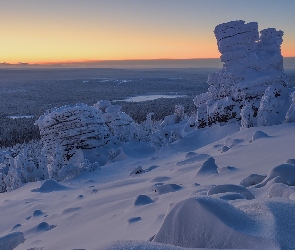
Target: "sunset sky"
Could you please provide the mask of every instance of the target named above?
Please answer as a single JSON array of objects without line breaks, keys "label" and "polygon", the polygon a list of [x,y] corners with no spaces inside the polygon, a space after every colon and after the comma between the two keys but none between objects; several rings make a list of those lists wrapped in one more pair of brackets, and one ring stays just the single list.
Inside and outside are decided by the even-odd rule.
[{"label": "sunset sky", "polygon": [[295,0],[140,0],[0,0],[0,62],[15,63],[21,62],[36,63],[75,61],[136,59],[157,59],[161,58],[174,59],[199,58],[216,58],[220,56],[213,31],[217,24],[234,20],[257,21],[260,29],[273,27],[284,31],[284,41],[282,47],[282,55],[288,57],[295,56],[295,14]]}]

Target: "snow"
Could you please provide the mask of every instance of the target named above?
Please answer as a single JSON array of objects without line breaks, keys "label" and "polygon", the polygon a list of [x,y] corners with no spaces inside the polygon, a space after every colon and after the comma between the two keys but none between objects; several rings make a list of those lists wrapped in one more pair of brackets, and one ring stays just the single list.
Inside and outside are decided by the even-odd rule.
[{"label": "snow", "polygon": [[154,239],[155,242],[164,243],[183,247],[200,248],[248,248],[252,249],[271,248],[276,248],[277,246],[273,240],[253,235],[253,232],[259,230],[256,223],[242,211],[238,209],[226,202],[219,199],[207,197],[199,197],[195,199],[189,199],[176,203],[167,214],[161,227]]},{"label": "snow", "polygon": [[40,187],[41,188],[33,189],[32,192],[48,193],[51,192],[64,190],[69,188],[65,186],[60,184],[53,180],[49,179],[47,180],[45,180]]},{"label": "snow", "polygon": [[[294,159],[293,143],[295,139],[295,123],[287,123],[279,125],[250,128],[239,131],[231,124],[201,129],[191,133],[169,146],[144,156],[139,150],[132,152],[141,156],[126,157],[108,164],[92,172],[84,172],[73,178],[59,182],[51,181],[41,181],[28,183],[12,192],[0,193],[1,241],[9,235],[17,232],[25,238],[24,242],[18,241],[18,249],[40,248],[49,249],[98,249],[103,245],[108,249],[131,249],[137,247],[144,249],[178,249],[173,246],[146,242],[156,234],[155,240],[160,242],[174,230],[178,230],[177,221],[187,221],[187,225],[182,227],[191,243],[190,247],[211,247],[271,249],[292,249],[294,244],[293,235],[293,223],[286,221],[285,216],[294,216],[293,210],[295,205],[293,187],[288,185],[275,183],[275,176],[280,175],[288,181],[292,178],[294,164],[282,164],[289,159]],[[267,175],[267,179],[274,177],[263,186],[251,185],[246,189],[255,196],[255,199],[246,199],[248,192],[241,192],[240,182],[254,173],[261,176]],[[209,158],[214,157],[219,173],[197,176],[196,173]],[[253,133],[258,130],[267,133],[269,137],[251,142]],[[131,171],[140,166],[143,170],[142,174],[129,176]],[[189,211],[180,213],[174,218],[171,213],[177,208],[181,211],[186,207]],[[230,151],[222,153],[218,150],[226,144],[231,145]],[[199,239],[197,246],[192,239],[206,235],[209,240]],[[215,188],[225,193],[211,194]],[[182,165],[177,163],[190,159],[195,159]],[[66,188],[56,189],[56,183]],[[176,233],[175,241],[183,234]],[[286,169],[288,178],[283,174]],[[203,234],[194,234],[203,230]],[[278,169],[272,166],[283,166]],[[40,190],[34,193],[30,190]],[[198,159],[193,158],[204,155]],[[171,244],[175,242],[164,242]]]}]

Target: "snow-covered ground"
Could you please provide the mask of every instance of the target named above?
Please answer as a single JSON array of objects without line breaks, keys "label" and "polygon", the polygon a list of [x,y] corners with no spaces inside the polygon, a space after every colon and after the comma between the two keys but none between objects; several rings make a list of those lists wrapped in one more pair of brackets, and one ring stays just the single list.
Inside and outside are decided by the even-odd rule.
[{"label": "snow-covered ground", "polygon": [[[139,145],[127,144],[123,146],[123,152],[109,164],[96,171],[84,173],[72,179],[57,183],[52,180],[29,183],[14,191],[0,194],[0,249],[10,249],[9,244],[19,250],[30,249],[181,249],[164,243],[193,248],[245,248],[268,249],[293,249],[295,242],[294,232],[295,224],[295,184],[295,169],[294,160],[295,122],[273,126],[257,127],[241,130],[237,124],[219,125],[197,130],[157,152],[144,143]],[[129,175],[139,165],[144,170],[138,174]],[[250,187],[234,186],[240,184],[242,180],[252,174],[257,174],[243,181],[242,185]],[[288,164],[282,165],[279,169],[271,170],[289,160]],[[148,242],[149,238],[159,243]]]}]

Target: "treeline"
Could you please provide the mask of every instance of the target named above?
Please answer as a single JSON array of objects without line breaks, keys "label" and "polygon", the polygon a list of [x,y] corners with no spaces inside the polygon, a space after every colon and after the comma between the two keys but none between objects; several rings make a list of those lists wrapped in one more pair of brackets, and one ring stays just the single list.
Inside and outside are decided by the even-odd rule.
[{"label": "treeline", "polygon": [[26,143],[32,140],[38,140],[40,139],[40,135],[38,127],[34,125],[36,118],[23,118],[13,119],[5,117],[0,117],[0,148],[5,147],[9,147],[13,146],[17,144],[21,144]]},{"label": "treeline", "polygon": [[[122,106],[122,110],[132,117],[135,122],[140,123],[146,120],[147,114],[153,112],[153,120],[161,121],[165,116],[173,114],[174,112],[175,105],[180,104],[184,107],[186,113],[189,114],[195,113],[196,109],[194,104],[192,98],[178,98],[168,99],[163,98],[151,101],[139,102],[114,102],[114,104],[118,104]],[[13,146],[17,144],[21,144],[26,143],[32,140],[39,140],[40,136],[39,129],[34,123],[37,118],[23,118],[13,119],[5,117],[0,117],[0,148]]]},{"label": "treeline", "polygon": [[133,118],[135,122],[139,123],[145,121],[147,114],[152,113],[154,114],[152,118],[153,120],[160,121],[166,116],[173,114],[175,109],[175,106],[181,104],[184,108],[186,114],[191,114],[196,112],[196,107],[193,102],[192,96],[187,98],[170,98],[172,99],[162,98],[151,101],[139,102],[117,102],[112,104],[118,104],[122,106],[122,110]]}]

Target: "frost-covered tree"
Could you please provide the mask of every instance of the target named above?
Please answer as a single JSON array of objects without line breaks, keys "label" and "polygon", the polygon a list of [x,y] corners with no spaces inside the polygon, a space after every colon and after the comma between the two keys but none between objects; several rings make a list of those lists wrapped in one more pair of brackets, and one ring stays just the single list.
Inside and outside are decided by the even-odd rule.
[{"label": "frost-covered tree", "polygon": [[290,94],[290,90],[284,86],[280,84],[273,84],[267,88],[261,100],[260,105],[258,112],[258,122],[257,122],[259,126],[268,126],[280,124],[284,122],[285,118],[285,116],[290,106],[290,100],[289,98]]},{"label": "frost-covered tree", "polygon": [[291,95],[292,101],[292,103],[287,112],[285,117],[285,121],[286,123],[295,122],[295,90],[294,93],[293,91]]},{"label": "frost-covered tree", "polygon": [[[113,137],[112,139],[114,143],[120,144],[120,142],[128,142],[130,137],[130,132],[131,126],[135,123],[133,119],[128,115],[124,112],[121,111],[121,106],[119,105],[110,105],[106,107],[104,107],[106,112],[102,113],[102,118],[109,129]],[[99,105],[102,101],[95,106],[101,107],[103,105]],[[107,101],[103,101],[104,103]]]}]

